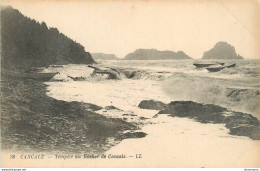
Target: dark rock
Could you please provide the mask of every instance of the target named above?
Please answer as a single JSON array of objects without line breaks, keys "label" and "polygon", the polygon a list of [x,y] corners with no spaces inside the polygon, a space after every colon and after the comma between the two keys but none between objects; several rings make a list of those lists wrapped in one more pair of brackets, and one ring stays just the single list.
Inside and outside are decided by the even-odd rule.
[{"label": "dark rock", "polygon": [[234,112],[231,116],[227,116],[224,121],[226,123],[226,127],[230,130],[230,134],[234,135],[247,136],[253,139],[260,139],[260,135],[258,131],[260,130],[260,124],[256,117],[251,116],[253,115],[238,112]]},{"label": "dark rock", "polygon": [[10,130],[18,131],[19,132],[31,130],[33,131],[37,131],[37,127],[35,125],[28,122],[24,120],[12,120],[10,124],[11,128]]},{"label": "dark rock", "polygon": [[54,150],[64,152],[79,152],[84,151],[91,152],[96,151],[103,152],[107,145],[106,138],[111,137],[119,140],[122,139],[123,131],[130,130],[136,130],[137,126],[131,123],[126,122],[121,119],[108,118],[93,111],[102,109],[102,107],[95,105],[76,101],[68,102],[52,98],[46,95],[46,85],[32,80],[25,81],[9,80],[4,80],[1,78],[1,145],[2,149],[10,150],[14,147],[19,147],[19,150],[30,151],[34,150],[39,151],[50,151]]},{"label": "dark rock", "polygon": [[117,131],[117,124],[116,126],[113,122],[98,120],[91,120],[86,122],[88,123],[86,124],[88,129],[87,130],[87,134],[89,134],[96,137],[105,136],[109,136],[116,133]]},{"label": "dark rock", "polygon": [[163,110],[159,111],[159,114],[170,114],[173,116],[183,117],[194,118],[204,123],[211,122],[218,123],[222,123],[224,118],[220,113],[226,111],[227,111],[227,109],[222,107],[210,104],[206,104],[206,105],[190,101],[174,101],[167,105],[167,107]]},{"label": "dark rock", "polygon": [[228,110],[228,109],[223,107],[211,104],[203,104],[190,101],[174,101],[168,104],[164,104],[164,103],[151,100],[150,101],[141,101],[140,105],[143,102],[142,108],[151,109],[157,109],[162,108],[158,114],[169,114],[174,117],[185,117],[193,119],[203,123],[223,123],[230,130],[230,134],[234,135],[243,136],[247,136],[253,139],[260,139],[260,132],[259,134],[260,127],[260,123],[258,119],[250,114]]},{"label": "dark rock", "polygon": [[162,110],[166,108],[167,106],[167,105],[159,101],[149,100],[143,100],[138,106],[139,108],[146,109],[158,110]]},{"label": "dark rock", "polygon": [[143,132],[127,132],[129,133],[125,133],[123,136],[124,139],[133,138],[142,138],[146,136],[147,134]]},{"label": "dark rock", "polygon": [[91,109],[93,111],[101,110],[103,108],[101,107],[93,104],[85,103],[83,104],[85,105],[87,109]]},{"label": "dark rock", "polygon": [[117,110],[122,111],[122,110],[112,105],[108,106],[106,106],[105,109],[108,110]]}]

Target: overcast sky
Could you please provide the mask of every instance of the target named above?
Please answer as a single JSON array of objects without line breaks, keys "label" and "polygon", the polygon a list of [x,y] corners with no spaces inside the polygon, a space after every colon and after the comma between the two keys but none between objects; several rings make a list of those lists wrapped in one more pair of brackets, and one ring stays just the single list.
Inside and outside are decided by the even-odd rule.
[{"label": "overcast sky", "polygon": [[208,50],[214,46],[218,41],[225,41],[233,45],[238,53],[246,58],[260,58],[260,28],[260,12],[259,1],[255,0],[234,0],[222,1],[207,0],[171,1],[153,1],[149,0],[143,1],[124,1],[120,0],[108,1],[89,1],[49,0],[45,1],[1,0],[4,5],[8,4],[19,10],[25,15],[42,22],[45,21],[48,27],[56,27],[64,34],[83,45],[86,51],[93,52],[99,52],[116,54],[118,57],[122,57],[138,48],[154,48],[160,50],[184,51],[185,53],[193,58],[201,58],[204,51]]}]

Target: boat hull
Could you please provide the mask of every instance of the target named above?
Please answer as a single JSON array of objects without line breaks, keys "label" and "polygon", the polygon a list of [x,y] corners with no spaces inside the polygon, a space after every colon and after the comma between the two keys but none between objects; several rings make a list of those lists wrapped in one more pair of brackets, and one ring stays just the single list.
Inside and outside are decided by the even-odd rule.
[{"label": "boat hull", "polygon": [[224,69],[226,67],[220,67],[216,68],[205,68],[210,72],[217,72]]},{"label": "boat hull", "polygon": [[220,65],[224,65],[226,63],[215,62],[217,63],[210,63],[204,64],[196,63],[192,64],[198,68],[203,68],[207,67],[218,64]]},{"label": "boat hull", "polygon": [[192,64],[198,68],[202,68],[207,67],[215,64]]},{"label": "boat hull", "polygon": [[229,68],[234,67],[237,65],[235,63],[230,65],[219,67],[213,67],[205,68],[210,72],[217,72],[224,69],[225,68]]}]

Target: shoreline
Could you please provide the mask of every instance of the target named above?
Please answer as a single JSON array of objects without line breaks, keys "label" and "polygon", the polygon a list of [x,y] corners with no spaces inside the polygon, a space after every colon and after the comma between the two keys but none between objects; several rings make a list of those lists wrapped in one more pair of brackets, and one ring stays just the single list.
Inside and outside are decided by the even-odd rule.
[{"label": "shoreline", "polygon": [[[93,154],[99,154],[122,147],[121,142],[140,142],[139,138],[146,139],[154,134],[144,131],[148,127],[153,127],[154,123],[154,118],[152,113],[156,114],[164,109],[160,107],[148,114],[144,111],[149,109],[128,110],[121,106],[117,106],[116,103],[112,103],[113,100],[122,102],[120,96],[115,96],[111,99],[114,92],[110,90],[115,86],[114,82],[119,86],[127,83],[130,79],[132,86],[138,84],[146,95],[146,98],[161,97],[166,98],[161,93],[148,95],[152,92],[160,91],[159,85],[155,84],[146,90],[147,83],[153,83],[154,80],[147,82],[143,85],[139,84],[145,80],[138,77],[132,80],[127,77],[125,80],[109,81],[111,84],[108,92],[102,91],[103,82],[96,83],[94,79],[90,84],[102,94],[100,98],[108,97],[105,107],[99,103],[95,103],[96,99],[92,99],[88,104],[88,100],[96,94],[90,87],[85,87],[82,81],[79,87],[71,84],[71,87],[66,87],[66,81],[64,87],[60,85],[64,83],[57,83],[58,87],[55,90],[63,96],[65,92],[60,91],[64,88],[70,88],[69,95],[77,96],[75,99],[71,99],[65,95],[65,99],[50,95],[52,90],[46,87],[51,86],[43,82],[7,80],[2,80],[2,90],[4,109],[11,111],[13,116],[4,115],[4,129],[3,129],[5,140],[2,139],[4,149],[10,149],[14,147],[16,151],[22,147],[26,151],[30,151],[52,153],[73,153],[77,152]],[[134,93],[138,93],[136,88],[128,92],[128,98],[135,98]],[[131,103],[132,107],[137,107],[130,99],[123,102],[126,106]],[[75,95],[74,89],[82,89],[85,88],[90,88],[88,91],[80,91]],[[169,135],[168,139],[176,139],[170,133],[163,131],[160,133]],[[78,94],[86,95],[87,101],[78,98]],[[199,125],[206,125],[210,127],[211,123],[206,124],[197,122],[195,118],[192,122],[196,122]],[[145,97],[140,96],[136,102],[141,103]],[[174,113],[175,119],[188,119],[179,117]],[[171,111],[167,111],[161,114],[171,114]],[[129,90],[125,86],[121,91]],[[115,110],[119,114],[112,115]],[[121,68],[124,74],[129,74]],[[216,121],[216,127],[218,127],[218,121]],[[172,129],[176,127],[172,123]],[[171,116],[167,116],[170,121]],[[7,133],[10,129],[12,133]],[[228,138],[231,134],[227,133]],[[162,103],[161,106],[167,105]],[[13,136],[8,134],[16,134]],[[244,134],[241,136],[248,136]],[[206,123],[211,121],[205,121]],[[162,126],[158,126],[163,129]]]},{"label": "shoreline", "polygon": [[3,150],[38,151],[47,151],[45,152],[58,151],[72,153],[79,151],[85,151],[88,153],[102,153],[125,138],[124,131],[128,130],[133,131],[137,130],[138,126],[120,119],[112,118],[108,118],[97,113],[95,111],[102,109],[102,107],[95,105],[76,101],[70,102],[55,99],[46,95],[46,86],[41,82],[37,82],[30,80],[22,81],[2,79],[1,82],[1,114],[2,120],[1,129],[2,137],[1,141]]}]

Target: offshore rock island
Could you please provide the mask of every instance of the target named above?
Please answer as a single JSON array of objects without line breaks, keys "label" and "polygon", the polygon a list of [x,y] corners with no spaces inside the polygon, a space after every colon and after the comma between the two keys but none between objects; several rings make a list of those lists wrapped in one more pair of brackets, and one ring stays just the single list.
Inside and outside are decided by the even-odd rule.
[{"label": "offshore rock island", "polygon": [[155,49],[137,49],[137,50],[125,56],[125,59],[128,60],[175,60],[192,59],[182,51],[175,52],[171,51],[159,51]]},{"label": "offshore rock island", "polygon": [[243,57],[236,53],[235,48],[231,45],[226,42],[218,42],[213,48],[205,52],[204,53],[202,59],[243,59]]}]

